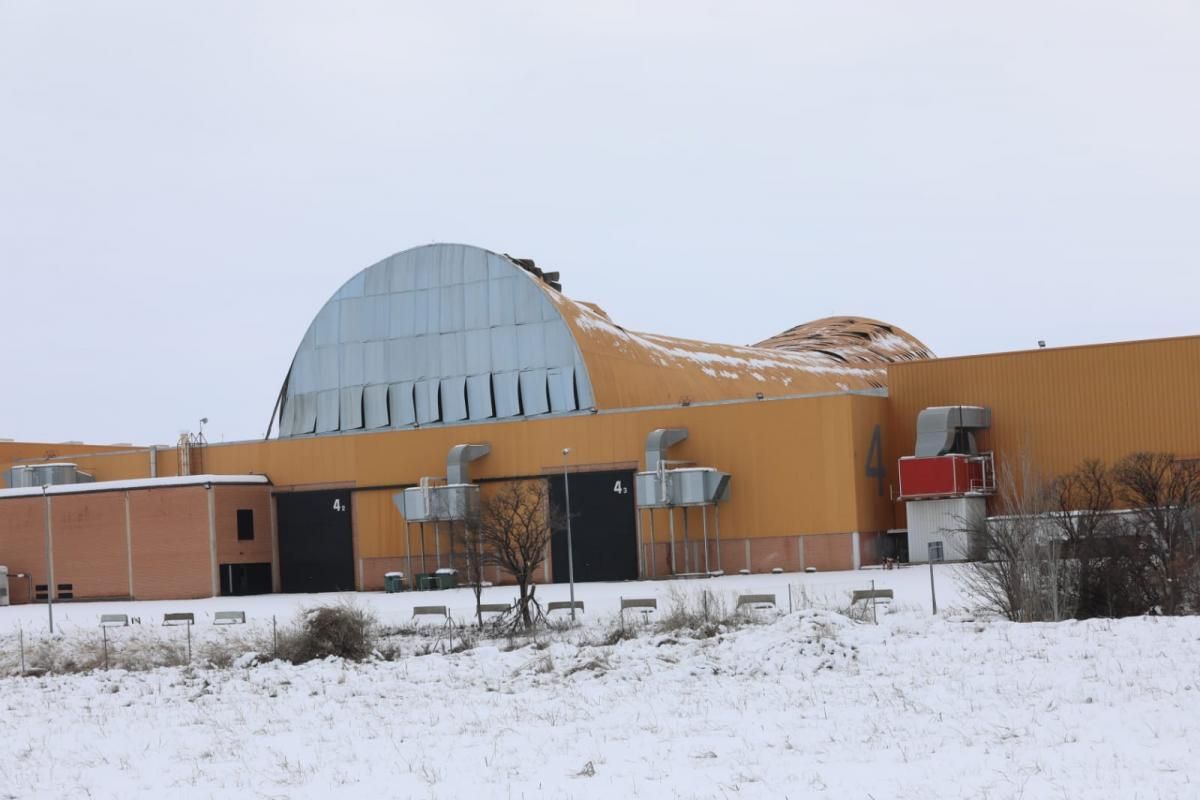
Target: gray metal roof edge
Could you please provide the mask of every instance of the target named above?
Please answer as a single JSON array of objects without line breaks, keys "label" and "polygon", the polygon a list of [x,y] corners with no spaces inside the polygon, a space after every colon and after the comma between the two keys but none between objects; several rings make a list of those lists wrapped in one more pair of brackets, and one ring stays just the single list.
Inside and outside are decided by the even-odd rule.
[{"label": "gray metal roof edge", "polygon": [[[69,484],[59,484],[46,487],[45,494],[49,496],[160,488],[172,488],[207,485],[271,485],[268,476],[259,474],[235,475],[205,474],[201,475],[135,479]],[[43,486],[0,489],[0,499],[43,496]]]}]

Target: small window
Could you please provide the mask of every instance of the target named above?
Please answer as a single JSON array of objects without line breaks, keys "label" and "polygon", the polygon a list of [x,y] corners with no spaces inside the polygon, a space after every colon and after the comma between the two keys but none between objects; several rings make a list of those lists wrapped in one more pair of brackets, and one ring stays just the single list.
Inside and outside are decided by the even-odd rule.
[{"label": "small window", "polygon": [[246,541],[254,539],[254,532],[253,509],[237,509],[237,537],[239,541]]}]

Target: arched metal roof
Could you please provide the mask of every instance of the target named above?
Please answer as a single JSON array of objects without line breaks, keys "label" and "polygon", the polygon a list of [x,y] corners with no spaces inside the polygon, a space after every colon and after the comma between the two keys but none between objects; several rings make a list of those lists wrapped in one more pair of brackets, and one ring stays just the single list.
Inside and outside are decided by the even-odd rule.
[{"label": "arched metal roof", "polygon": [[570,412],[594,406],[586,365],[542,278],[508,257],[466,245],[436,244],[400,252],[366,269],[347,281],[316,315],[295,355],[282,395],[279,432],[282,437]]},{"label": "arched metal roof", "polygon": [[627,331],[594,304],[572,300],[561,293],[556,274],[544,274],[530,262],[466,245],[435,244],[398,253],[353,276],[318,313],[298,349],[281,394],[280,437],[569,413],[580,411],[885,388],[888,362],[932,357],[925,345],[898,328],[863,318],[832,318],[802,325],[748,348]]}]

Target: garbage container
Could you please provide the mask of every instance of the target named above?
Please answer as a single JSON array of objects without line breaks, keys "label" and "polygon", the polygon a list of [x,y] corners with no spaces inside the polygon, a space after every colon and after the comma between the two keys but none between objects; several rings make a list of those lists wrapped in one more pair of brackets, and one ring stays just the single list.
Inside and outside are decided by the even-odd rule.
[{"label": "garbage container", "polygon": [[384,578],[384,589],[386,593],[393,593],[403,591],[403,586],[404,572],[386,572]]},{"label": "garbage container", "polygon": [[417,576],[417,589],[420,591],[428,591],[437,588],[436,577],[434,574],[422,574]]},{"label": "garbage container", "polygon": [[434,575],[438,589],[451,589],[457,587],[457,570],[450,568],[441,568],[436,571]]}]

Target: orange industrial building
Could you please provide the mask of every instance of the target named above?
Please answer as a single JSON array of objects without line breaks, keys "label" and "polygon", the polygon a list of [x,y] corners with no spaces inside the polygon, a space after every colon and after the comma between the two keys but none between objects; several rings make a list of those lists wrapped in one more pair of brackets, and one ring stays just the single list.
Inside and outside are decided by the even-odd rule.
[{"label": "orange industrial building", "polygon": [[[568,481],[577,580],[622,580],[717,572],[855,568],[907,553],[908,508],[926,498],[900,488],[902,457],[959,455],[976,470],[961,494],[986,505],[995,463],[1023,454],[1048,473],[1068,469],[1087,457],[1113,460],[1139,449],[1200,456],[1200,337],[939,359],[903,329],[861,317],[832,318],[802,325],[746,348],[627,331],[599,308],[564,296],[558,276],[530,262],[463,245],[429,245],[397,254],[356,274],[337,290],[304,333],[275,405],[272,434],[263,440],[216,445],[188,436],[170,448],[0,443],[0,467],[12,488],[0,490],[0,562],[8,567],[13,602],[31,597],[160,599],[272,591],[374,590],[392,570],[412,576],[452,564],[454,506],[430,501],[509,479],[543,477],[559,506]],[[564,533],[556,530],[543,572],[546,580],[566,580]]]}]

